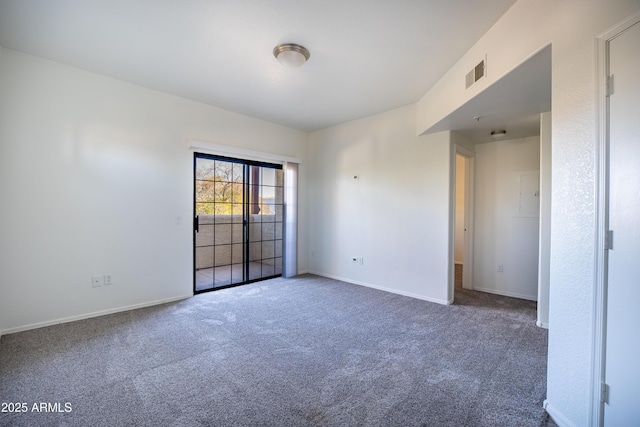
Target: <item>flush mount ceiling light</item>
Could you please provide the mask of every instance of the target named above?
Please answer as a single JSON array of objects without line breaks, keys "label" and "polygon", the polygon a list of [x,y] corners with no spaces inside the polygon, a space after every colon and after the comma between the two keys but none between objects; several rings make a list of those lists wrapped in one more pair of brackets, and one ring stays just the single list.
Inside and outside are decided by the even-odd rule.
[{"label": "flush mount ceiling light", "polygon": [[497,131],[492,131],[490,134],[491,138],[496,139],[500,139],[506,136],[506,130],[495,130]]},{"label": "flush mount ceiling light", "polygon": [[276,59],[284,66],[288,68],[297,68],[304,64],[310,58],[310,52],[304,47],[300,45],[291,43],[279,44],[273,49],[273,53]]}]

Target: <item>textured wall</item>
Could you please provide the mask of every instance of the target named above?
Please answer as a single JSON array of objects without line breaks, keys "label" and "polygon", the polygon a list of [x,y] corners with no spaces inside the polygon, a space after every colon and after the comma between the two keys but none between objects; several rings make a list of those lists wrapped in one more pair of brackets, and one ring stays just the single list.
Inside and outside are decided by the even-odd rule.
[{"label": "textured wall", "polygon": [[640,7],[639,1],[576,1],[554,2],[551,15],[553,21],[552,156],[552,202],[550,280],[548,402],[566,420],[577,426],[588,425],[591,420],[591,383],[593,338],[595,270],[594,266],[596,230],[595,226],[596,148],[596,39],[598,35],[625,18]]}]

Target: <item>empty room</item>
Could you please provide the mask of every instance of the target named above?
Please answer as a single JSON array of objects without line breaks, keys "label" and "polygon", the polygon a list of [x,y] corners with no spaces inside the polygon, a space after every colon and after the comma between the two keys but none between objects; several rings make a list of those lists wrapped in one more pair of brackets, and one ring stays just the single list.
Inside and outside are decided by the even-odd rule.
[{"label": "empty room", "polygon": [[637,190],[639,85],[634,77],[640,64],[640,0],[329,1],[187,0],[0,0],[0,425],[269,425],[632,426],[640,419],[640,371],[637,366],[640,291],[637,286],[640,231],[635,216],[640,206]]}]

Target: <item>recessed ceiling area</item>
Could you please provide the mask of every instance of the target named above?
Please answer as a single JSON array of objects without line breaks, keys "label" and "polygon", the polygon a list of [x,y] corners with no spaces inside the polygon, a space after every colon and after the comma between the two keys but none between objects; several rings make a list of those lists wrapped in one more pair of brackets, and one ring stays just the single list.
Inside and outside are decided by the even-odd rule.
[{"label": "recessed ceiling area", "polygon": [[[0,4],[0,46],[30,54],[271,122],[306,131],[319,129],[386,111],[416,102],[442,77],[513,4],[516,0],[405,0],[327,0],[323,1],[263,0],[216,1],[210,0],[2,0]],[[274,46],[282,43],[295,43],[305,46],[311,53],[310,59],[300,69],[283,68],[273,55]]]},{"label": "recessed ceiling area", "polygon": [[501,130],[507,130],[504,139],[515,139],[538,135],[540,131],[540,113],[551,111],[551,45],[543,49],[430,128],[427,133],[449,130],[454,131],[475,144],[496,141],[490,135],[492,131]]}]

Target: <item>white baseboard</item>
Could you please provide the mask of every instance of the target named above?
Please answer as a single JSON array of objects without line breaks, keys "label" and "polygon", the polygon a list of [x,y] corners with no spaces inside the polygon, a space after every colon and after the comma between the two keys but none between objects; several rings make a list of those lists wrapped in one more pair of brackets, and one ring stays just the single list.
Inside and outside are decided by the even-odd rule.
[{"label": "white baseboard", "polygon": [[536,323],[537,326],[545,329],[549,329],[549,327],[548,323],[537,320]]},{"label": "white baseboard", "polygon": [[0,331],[0,337],[3,335],[25,331],[49,326],[81,320],[96,317],[142,308],[168,303],[190,298],[194,295],[184,295],[170,298],[142,303],[105,310],[66,317],[49,321],[35,323],[11,328]]},{"label": "white baseboard", "polygon": [[532,301],[537,301],[537,295],[535,296],[526,295],[512,292],[506,292],[493,289],[481,288],[474,285],[473,290],[480,291],[488,293],[510,297],[529,300]]},{"label": "white baseboard", "polygon": [[576,427],[576,425],[566,418],[563,414],[550,404],[548,400],[543,401],[543,407],[551,417],[556,424],[560,427]]},{"label": "white baseboard", "polygon": [[334,275],[321,273],[316,271],[309,271],[309,273],[319,276],[333,279],[357,285],[375,289],[391,293],[409,297],[426,301],[444,305],[451,305],[453,301],[442,300],[428,297],[422,295],[416,294],[382,286],[372,284],[365,282],[358,281],[343,277]]}]

